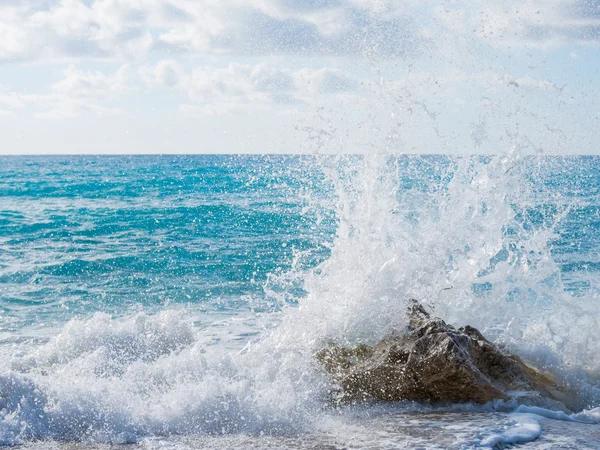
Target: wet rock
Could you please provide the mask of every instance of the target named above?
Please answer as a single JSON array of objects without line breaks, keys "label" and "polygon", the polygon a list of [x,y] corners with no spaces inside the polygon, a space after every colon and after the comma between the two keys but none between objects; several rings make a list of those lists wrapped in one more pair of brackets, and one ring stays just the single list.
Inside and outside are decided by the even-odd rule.
[{"label": "wet rock", "polygon": [[566,409],[561,402],[561,389],[550,376],[545,375],[524,363],[521,359],[502,350],[490,342],[475,328],[468,326],[458,329],[429,314],[418,301],[412,300],[407,310],[409,325],[407,333],[390,336],[373,346],[362,345],[351,349],[332,345],[317,354],[317,358],[332,375],[339,388],[333,395],[339,402],[390,401],[407,400],[431,402],[467,402],[484,403],[497,399],[508,400],[516,395],[530,403],[539,404],[548,399],[556,401],[554,406]]}]

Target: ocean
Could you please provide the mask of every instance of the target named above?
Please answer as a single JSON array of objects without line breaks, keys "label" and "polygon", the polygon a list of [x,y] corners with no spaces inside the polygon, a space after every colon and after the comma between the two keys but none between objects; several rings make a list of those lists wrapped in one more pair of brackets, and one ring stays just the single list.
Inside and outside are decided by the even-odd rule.
[{"label": "ocean", "polygon": [[[0,157],[0,445],[50,449],[325,448],[536,448],[600,448],[600,157],[558,157],[509,154],[492,156],[380,155],[17,156]],[[406,326],[405,309],[409,298],[417,298],[437,316],[456,326],[473,325],[492,341],[566,381],[577,391],[579,408],[570,415],[547,408],[530,408],[515,400],[484,405],[393,404],[332,406],[328,399],[333,382],[315,359],[315,352],[332,341],[341,345],[371,344]]]}]

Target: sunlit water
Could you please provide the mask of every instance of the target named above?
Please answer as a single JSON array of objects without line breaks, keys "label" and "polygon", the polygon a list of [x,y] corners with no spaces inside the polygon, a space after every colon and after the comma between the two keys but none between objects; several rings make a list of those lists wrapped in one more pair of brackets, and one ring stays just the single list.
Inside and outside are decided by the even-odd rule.
[{"label": "sunlit water", "polygon": [[[536,158],[509,154],[493,157],[397,156],[350,157],[278,156],[119,157],[0,157],[0,443],[49,448],[128,444],[150,448],[278,448],[286,446],[305,448],[467,448],[525,442],[532,448],[598,448],[600,411],[600,305],[600,157]],[[474,324],[489,338],[556,374],[576,389],[579,407],[573,416],[523,408],[515,402],[482,406],[405,404],[332,409],[327,400],[331,381],[313,357],[319,346],[332,340],[344,344],[375,341],[405,326],[406,299],[419,298],[436,314],[454,325]]]}]

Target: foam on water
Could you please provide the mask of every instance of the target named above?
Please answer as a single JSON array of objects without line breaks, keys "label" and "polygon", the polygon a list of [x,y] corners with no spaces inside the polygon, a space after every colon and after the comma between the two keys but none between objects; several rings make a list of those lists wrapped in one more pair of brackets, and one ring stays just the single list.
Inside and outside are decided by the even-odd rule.
[{"label": "foam on water", "polygon": [[555,411],[534,406],[520,405],[516,410],[517,413],[526,413],[533,414],[551,419],[592,424],[600,423],[600,408],[595,408],[588,410],[584,410],[578,413],[572,414],[567,414],[562,411]]},{"label": "foam on water", "polygon": [[517,444],[532,441],[538,438],[541,433],[541,427],[539,423],[533,419],[522,415],[517,420],[514,424],[508,427],[504,430],[493,434],[483,439],[479,442],[470,442],[460,443],[464,446],[471,445],[481,447],[493,448],[503,444]]},{"label": "foam on water", "polygon": [[243,355],[224,353],[220,347],[203,346],[192,328],[174,312],[165,312],[152,317],[142,315],[122,320],[110,320],[106,315],[98,314],[88,321],[72,321],[50,342],[25,358],[18,359],[11,372],[2,376],[0,408],[3,418],[0,428],[3,443],[16,443],[29,438],[131,442],[147,435],[248,432],[286,433],[302,427],[307,417],[299,412],[307,407],[312,397],[307,373],[293,373],[292,367],[281,371],[281,359],[292,357],[275,349],[261,355],[261,365],[250,351]]}]

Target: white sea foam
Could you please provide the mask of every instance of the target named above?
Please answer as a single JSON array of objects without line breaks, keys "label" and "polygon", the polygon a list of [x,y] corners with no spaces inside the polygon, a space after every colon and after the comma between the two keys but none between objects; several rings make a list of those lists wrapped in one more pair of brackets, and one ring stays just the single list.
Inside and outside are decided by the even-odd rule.
[{"label": "white sea foam", "polygon": [[294,364],[297,355],[291,348],[249,351],[243,354],[225,352],[217,346],[202,346],[199,336],[178,313],[171,311],[150,317],[142,314],[126,319],[111,319],[103,314],[97,314],[88,321],[73,320],[55,338],[26,357],[15,359],[13,370],[0,376],[0,443],[15,444],[31,438],[86,440],[104,442],[132,442],[149,435],[204,433],[285,433],[302,428],[310,416],[307,412],[315,400],[315,391],[325,384],[300,359]]},{"label": "white sea foam", "polygon": [[517,413],[526,413],[533,414],[551,419],[591,424],[596,424],[600,423],[600,408],[594,408],[590,410],[584,410],[578,413],[568,414],[562,411],[556,411],[535,406],[520,405],[516,410]]},{"label": "white sea foam", "polygon": [[526,415],[520,415],[517,419],[516,423],[503,431],[484,438],[478,446],[493,448],[501,444],[517,444],[532,441],[538,438],[541,433],[541,426],[536,420]]}]

